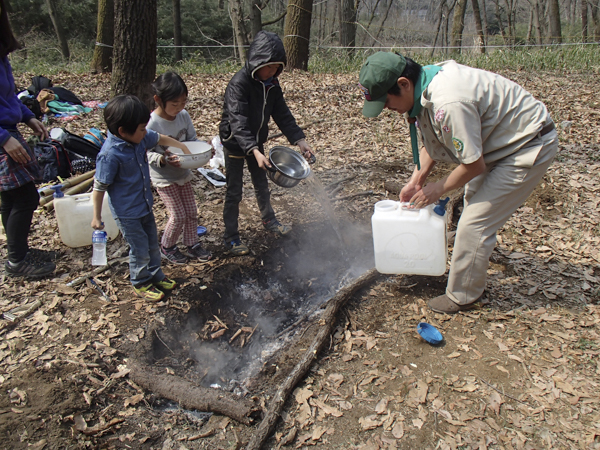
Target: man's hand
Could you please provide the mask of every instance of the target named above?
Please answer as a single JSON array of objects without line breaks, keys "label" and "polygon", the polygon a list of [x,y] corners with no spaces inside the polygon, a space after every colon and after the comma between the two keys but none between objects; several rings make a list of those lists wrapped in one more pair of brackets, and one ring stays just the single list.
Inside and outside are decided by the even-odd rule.
[{"label": "man's hand", "polygon": [[27,151],[21,144],[17,139],[11,136],[4,145],[4,149],[9,156],[17,163],[24,164],[30,161],[31,159]]},{"label": "man's hand", "polygon": [[413,183],[409,181],[402,189],[399,196],[399,200],[402,202],[409,202],[413,197],[421,188],[421,186],[415,183]]},{"label": "man's hand", "polygon": [[444,191],[442,183],[436,182],[428,184],[423,188],[415,193],[410,199],[410,208],[423,208],[439,200],[444,193]]}]

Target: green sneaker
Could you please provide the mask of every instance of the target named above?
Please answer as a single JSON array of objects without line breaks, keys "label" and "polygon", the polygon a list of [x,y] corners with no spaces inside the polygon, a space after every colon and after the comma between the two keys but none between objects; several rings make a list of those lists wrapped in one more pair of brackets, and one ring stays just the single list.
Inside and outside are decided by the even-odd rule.
[{"label": "green sneaker", "polygon": [[158,282],[154,283],[154,286],[162,290],[172,290],[177,286],[177,282],[174,280],[170,279],[166,276],[163,280]]},{"label": "green sneaker", "polygon": [[151,283],[144,286],[138,288],[134,287],[134,292],[135,290],[136,295],[142,298],[151,302],[157,302],[163,299],[166,294],[158,289]]},{"label": "green sneaker", "polygon": [[249,253],[249,248],[238,239],[236,240],[235,240],[225,244],[227,248],[227,253],[232,255],[235,256],[240,256],[245,255]]},{"label": "green sneaker", "polygon": [[274,233],[280,236],[285,236],[293,230],[291,226],[281,224],[276,218],[266,223],[263,222],[264,227],[269,231]]}]

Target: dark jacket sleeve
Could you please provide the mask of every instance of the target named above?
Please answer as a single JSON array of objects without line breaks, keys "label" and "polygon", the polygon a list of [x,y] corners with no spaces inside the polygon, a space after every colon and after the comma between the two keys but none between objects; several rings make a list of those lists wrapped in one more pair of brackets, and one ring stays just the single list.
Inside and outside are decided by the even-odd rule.
[{"label": "dark jacket sleeve", "polygon": [[286,103],[282,93],[280,90],[280,95],[276,97],[272,112],[272,117],[278,127],[286,137],[291,144],[295,144],[300,140],[305,138],[305,134],[297,124],[295,119]]},{"label": "dark jacket sleeve", "polygon": [[245,83],[230,83],[227,88],[225,94],[225,102],[228,108],[229,122],[231,133],[231,139],[235,139],[245,155],[252,149],[258,146],[256,137],[252,131],[250,120],[251,114],[257,114],[251,110],[251,106],[249,100]]}]

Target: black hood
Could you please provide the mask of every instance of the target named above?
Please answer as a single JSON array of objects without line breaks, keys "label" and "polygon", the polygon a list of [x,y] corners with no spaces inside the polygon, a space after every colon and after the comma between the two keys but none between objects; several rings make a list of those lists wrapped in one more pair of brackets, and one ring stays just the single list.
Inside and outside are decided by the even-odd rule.
[{"label": "black hood", "polygon": [[276,78],[282,71],[287,62],[285,51],[283,43],[277,34],[263,30],[256,34],[253,41],[250,46],[246,63],[246,67],[253,79],[256,70],[268,64],[280,64],[281,66],[275,75]]}]

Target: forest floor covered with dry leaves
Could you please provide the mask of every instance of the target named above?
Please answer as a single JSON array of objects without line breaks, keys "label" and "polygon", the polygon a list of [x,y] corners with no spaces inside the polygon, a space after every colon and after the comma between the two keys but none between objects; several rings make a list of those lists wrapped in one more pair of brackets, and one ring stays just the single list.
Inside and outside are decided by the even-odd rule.
[{"label": "forest floor covered with dry leaves", "polygon": [[[44,448],[241,449],[257,430],[226,417],[185,410],[140,387],[129,375],[128,361],[136,359],[199,384],[213,383],[243,394],[264,408],[319,329],[319,311],[299,317],[298,311],[313,298],[344,284],[345,263],[357,267],[355,275],[373,266],[369,222],[375,201],[394,196],[383,188],[386,181],[405,182],[412,170],[407,127],[398,114],[386,112],[376,119],[363,119],[356,75],[283,74],[281,81],[288,103],[318,156],[313,171],[330,194],[333,214],[317,202],[304,182],[292,190],[273,186],[272,200],[280,221],[295,226],[291,236],[277,239],[263,231],[248,177],[239,221],[242,238],[252,250],[248,256],[233,258],[225,255],[221,240],[224,191],[198,174],[194,181],[201,224],[209,229],[202,241],[215,255],[213,261],[179,266],[164,264],[164,271],[182,285],[161,303],[148,304],[133,296],[126,264],[118,264],[94,278],[111,300],[104,301],[88,282],[71,288],[66,283],[90,272],[91,248],[69,249],[61,243],[54,213],[41,208],[34,216],[30,245],[62,251],[54,278],[31,282],[1,276],[0,313],[40,299],[41,307],[19,321],[0,320],[0,448]],[[276,429],[264,448],[379,449],[600,449],[600,189],[597,176],[600,172],[600,82],[597,73],[582,74],[507,72],[503,74],[521,84],[548,105],[559,131],[560,149],[557,158],[534,193],[501,230],[488,272],[487,306],[451,317],[430,312],[425,301],[444,292],[446,277],[382,276],[356,293],[339,312],[333,334],[310,371],[289,398]],[[210,140],[217,132],[227,75],[182,75],[189,88],[188,109],[201,139]],[[109,77],[63,74],[52,78],[55,85],[69,88],[83,100],[108,101]],[[82,136],[90,127],[104,128],[100,109],[70,122],[50,121],[50,127],[64,127]],[[444,335],[444,343],[433,347],[420,338],[415,327],[424,320],[436,326]],[[328,225],[333,215],[354,241],[342,252]],[[222,375],[240,360],[254,369],[234,373],[250,375],[233,389],[232,376]],[[277,320],[272,330],[251,311],[255,302]],[[108,245],[111,258],[127,256],[121,236]],[[160,198],[155,194],[155,216],[160,231],[167,217]],[[17,85],[27,87],[33,74],[16,74]],[[239,358],[218,361],[233,348]],[[3,259],[6,254],[5,239],[0,240]],[[287,145],[280,137],[269,143]],[[285,294],[275,302],[277,289]]]}]

